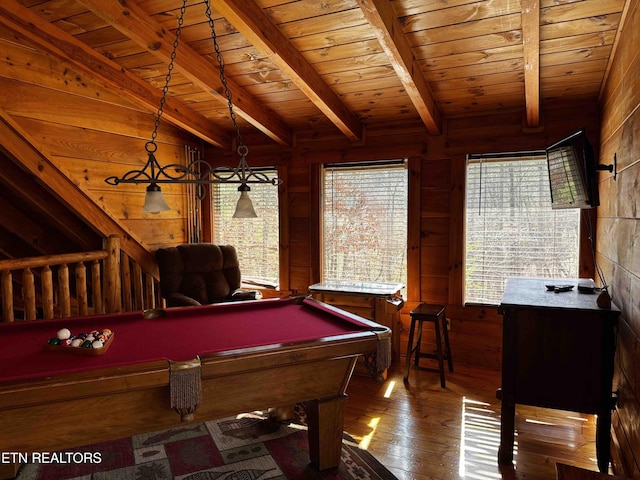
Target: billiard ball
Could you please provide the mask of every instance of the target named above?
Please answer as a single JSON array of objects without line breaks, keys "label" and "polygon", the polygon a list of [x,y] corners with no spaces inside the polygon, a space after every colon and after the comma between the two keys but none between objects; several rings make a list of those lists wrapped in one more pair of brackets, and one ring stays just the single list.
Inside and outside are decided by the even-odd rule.
[{"label": "billiard ball", "polygon": [[56,335],[59,340],[64,340],[68,339],[71,335],[71,334],[70,330],[66,328],[59,329]]}]

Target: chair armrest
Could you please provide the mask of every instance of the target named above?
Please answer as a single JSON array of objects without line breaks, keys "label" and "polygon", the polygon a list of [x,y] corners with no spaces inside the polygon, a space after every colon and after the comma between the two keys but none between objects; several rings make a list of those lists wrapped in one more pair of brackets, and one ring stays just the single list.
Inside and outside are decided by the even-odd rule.
[{"label": "chair armrest", "polygon": [[170,294],[167,298],[167,307],[186,306],[200,306],[201,303],[190,297],[181,293],[175,292]]},{"label": "chair armrest", "polygon": [[233,301],[240,300],[257,300],[262,298],[262,293],[258,290],[250,290],[238,289],[231,293],[230,297]]}]

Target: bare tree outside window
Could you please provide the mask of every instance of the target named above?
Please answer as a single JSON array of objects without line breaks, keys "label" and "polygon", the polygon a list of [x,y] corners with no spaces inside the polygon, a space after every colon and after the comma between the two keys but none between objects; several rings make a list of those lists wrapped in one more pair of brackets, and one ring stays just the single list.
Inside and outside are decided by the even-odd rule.
[{"label": "bare tree outside window", "polygon": [[341,167],[324,166],[323,218],[323,280],[356,281],[406,284],[407,216],[408,181],[405,162],[394,162],[393,164]]}]

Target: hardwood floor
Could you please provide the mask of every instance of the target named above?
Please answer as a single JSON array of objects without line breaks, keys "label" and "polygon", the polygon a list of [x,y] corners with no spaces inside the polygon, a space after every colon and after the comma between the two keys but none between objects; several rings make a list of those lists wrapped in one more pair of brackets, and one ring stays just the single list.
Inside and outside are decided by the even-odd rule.
[{"label": "hardwood floor", "polygon": [[355,375],[349,384],[344,429],[366,448],[399,479],[433,480],[470,479],[549,480],[555,478],[555,461],[597,471],[595,452],[595,416],[524,406],[516,407],[517,446],[514,468],[499,468],[497,462],[500,422],[500,403],[494,394],[500,383],[500,372],[455,366],[455,371],[446,375],[446,389],[441,388],[437,373],[412,369],[407,386],[403,382],[404,369],[399,365],[393,365],[387,381],[379,384],[365,376]]}]

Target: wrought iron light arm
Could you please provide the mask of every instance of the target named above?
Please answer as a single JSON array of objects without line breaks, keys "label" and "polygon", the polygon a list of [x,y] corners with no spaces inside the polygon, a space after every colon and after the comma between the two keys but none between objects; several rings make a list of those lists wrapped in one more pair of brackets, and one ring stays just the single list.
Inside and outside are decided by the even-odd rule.
[{"label": "wrought iron light arm", "polygon": [[234,168],[224,166],[214,167],[204,160],[195,160],[187,165],[175,164],[160,165],[154,154],[157,149],[155,142],[147,142],[145,148],[148,153],[148,160],[142,169],[128,171],[122,177],[112,176],[105,179],[106,184],[115,186],[122,184],[146,184],[153,185],[177,183],[186,184],[194,184],[198,187],[196,191],[198,199],[203,200],[206,194],[205,185],[218,184],[241,184],[240,191],[249,191],[241,187],[251,184],[271,184],[276,186],[281,184],[282,180],[277,177],[269,178],[265,173],[258,171],[253,171],[249,166],[246,160],[248,149],[245,145],[238,147],[240,158],[238,165]]},{"label": "wrought iron light arm", "polygon": [[238,207],[243,203],[247,206],[242,213],[237,209],[233,217],[256,217],[255,212],[247,195],[250,190],[249,184],[265,184],[280,185],[283,181],[277,177],[269,178],[265,173],[251,170],[246,159],[248,151],[242,140],[233,107],[232,94],[228,86],[224,71],[226,66],[218,44],[211,11],[210,0],[204,0],[205,12],[210,28],[219,68],[220,78],[227,101],[229,112],[237,139],[237,152],[241,159],[235,168],[223,166],[213,168],[208,162],[198,159],[186,165],[176,164],[160,165],[155,156],[158,147],[155,141],[167,96],[183,22],[187,0],[183,0],[178,21],[173,47],[160,102],[151,139],[144,145],[148,156],[146,164],[140,169],[130,170],[120,177],[112,176],[105,179],[106,184],[115,186],[122,184],[148,184],[144,212],[153,213],[170,209],[162,197],[160,184],[195,184],[197,198],[203,200],[206,194],[206,185],[215,184],[238,184],[241,195]]}]

